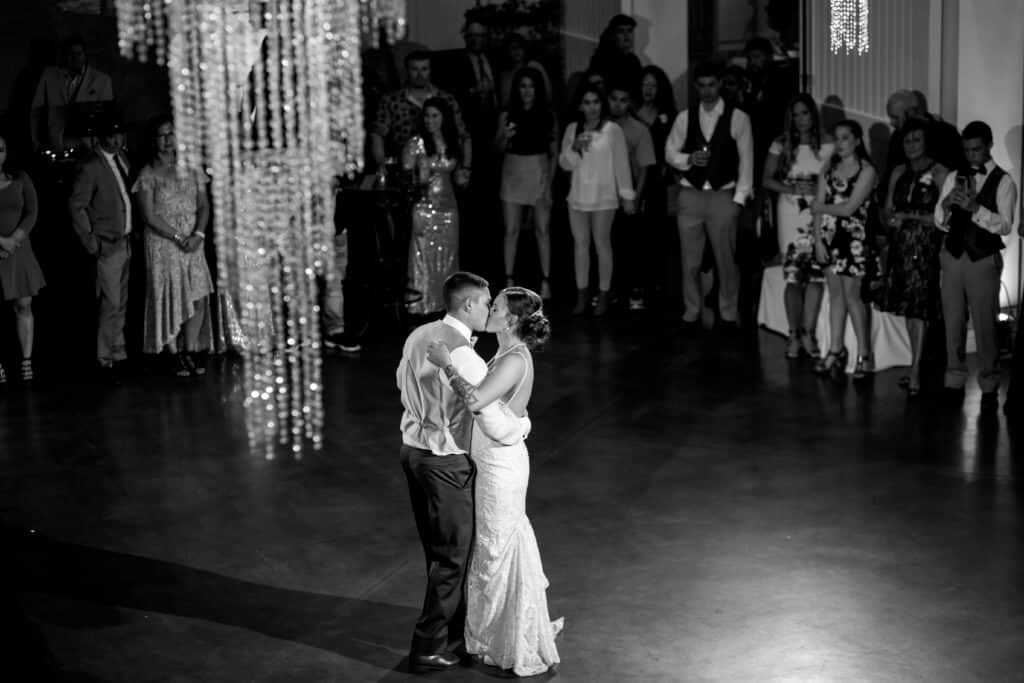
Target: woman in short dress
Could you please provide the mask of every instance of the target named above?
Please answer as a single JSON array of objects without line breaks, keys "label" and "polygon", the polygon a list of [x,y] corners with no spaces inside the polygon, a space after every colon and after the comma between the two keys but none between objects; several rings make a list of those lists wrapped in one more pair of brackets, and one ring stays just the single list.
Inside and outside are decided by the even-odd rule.
[{"label": "woman in short dress", "polygon": [[861,293],[864,282],[878,276],[877,261],[868,231],[868,219],[876,172],[864,145],[862,128],[856,121],[844,120],[837,124],[835,130],[835,152],[826,171],[819,179],[817,197],[810,207],[814,216],[815,254],[820,262],[827,263],[826,276],[830,300],[830,350],[815,365],[816,372],[826,374],[837,368],[844,368],[848,354],[844,341],[847,315],[852,322],[858,346],[858,353],[853,377],[860,380],[873,370],[873,357],[870,344],[868,310]]},{"label": "woman in short dress", "polygon": [[779,250],[783,257],[783,271],[785,280],[784,301],[790,331],[785,354],[793,360],[803,352],[816,359],[820,356],[815,332],[822,299],[825,274],[821,263],[816,260],[814,250],[813,218],[810,207],[816,195],[820,173],[831,157],[834,147],[829,137],[821,129],[818,109],[811,95],[801,93],[794,97],[787,107],[783,134],[771,144],[765,163],[762,184],[766,190],[776,193],[776,220]]},{"label": "woman in short dress", "polygon": [[558,154],[556,121],[549,104],[542,74],[535,69],[526,67],[516,73],[508,107],[499,118],[496,140],[497,148],[504,153],[502,166],[500,195],[505,225],[504,248],[504,260],[507,286],[513,286],[515,264],[523,212],[526,207],[532,207],[533,220],[542,277],[540,292],[543,299],[551,298],[550,281],[551,244],[549,232],[552,184]]},{"label": "woman in short dress", "polygon": [[[34,375],[32,360],[35,327],[32,306],[32,299],[46,283],[33,251],[29,235],[36,223],[38,212],[37,196],[32,181],[26,173],[10,170],[8,166],[8,140],[0,135],[0,296],[12,305],[15,314],[17,333],[21,351],[20,377],[22,381],[31,381]],[[0,384],[6,383],[7,377],[4,368],[0,364]]]}]

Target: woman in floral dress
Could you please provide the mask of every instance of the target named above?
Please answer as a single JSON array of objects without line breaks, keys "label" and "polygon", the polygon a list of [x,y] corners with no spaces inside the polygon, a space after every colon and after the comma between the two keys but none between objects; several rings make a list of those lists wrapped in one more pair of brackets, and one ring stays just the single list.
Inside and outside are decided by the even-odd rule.
[{"label": "woman in floral dress", "polygon": [[844,342],[847,315],[852,322],[858,346],[858,354],[853,377],[858,380],[874,370],[870,343],[868,311],[860,293],[865,280],[877,277],[877,264],[875,252],[868,234],[868,217],[870,209],[870,196],[876,180],[876,172],[864,145],[862,128],[856,121],[844,120],[837,124],[835,130],[835,154],[819,181],[817,197],[810,207],[814,216],[815,248],[817,260],[827,264],[826,273],[830,307],[830,350],[816,365],[815,371],[823,374],[844,366],[848,355]]},{"label": "woman in floral dress", "polygon": [[902,142],[907,163],[894,168],[888,187],[884,218],[891,234],[889,267],[881,309],[905,317],[911,343],[912,359],[909,374],[899,381],[912,398],[920,393],[920,358],[927,326],[940,315],[939,256],[943,233],[934,227],[934,208],[948,171],[945,167],[933,161],[929,153],[926,127],[923,122],[912,119],[904,125]]},{"label": "woman in floral dress", "polygon": [[145,225],[145,245],[147,280],[144,322],[144,352],[156,354],[165,349],[175,357],[175,374],[182,377],[205,374],[201,353],[210,349],[212,338],[209,310],[209,296],[214,288],[203,250],[206,229],[210,215],[204,179],[198,171],[191,171],[179,177],[176,167],[176,147],[173,122],[169,117],[158,117],[152,124],[156,154],[153,160],[142,169],[132,190]]},{"label": "woman in floral dress", "polygon": [[819,113],[814,98],[802,92],[791,100],[786,112],[784,133],[770,145],[761,183],[766,190],[776,193],[776,220],[780,252],[783,256],[783,270],[786,284],[784,296],[789,330],[789,337],[785,353],[788,358],[795,359],[803,352],[816,359],[820,355],[815,332],[822,299],[825,276],[822,265],[814,257],[813,217],[809,207],[816,194],[820,173],[830,160],[834,147],[829,136],[821,130]]}]

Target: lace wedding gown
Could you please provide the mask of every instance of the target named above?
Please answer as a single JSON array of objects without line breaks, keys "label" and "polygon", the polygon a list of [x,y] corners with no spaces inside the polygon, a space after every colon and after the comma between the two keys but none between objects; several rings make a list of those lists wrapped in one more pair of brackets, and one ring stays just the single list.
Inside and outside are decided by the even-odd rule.
[{"label": "lace wedding gown", "polygon": [[[477,467],[475,495],[476,537],[467,580],[466,646],[469,653],[480,655],[486,664],[512,670],[521,677],[545,673],[560,661],[554,637],[562,630],[563,620],[551,621],[547,607],[546,590],[549,584],[543,570],[538,545],[525,509],[530,467],[527,449],[522,439],[512,445],[503,445],[489,439],[474,422],[470,454]],[[520,395],[520,390],[533,375],[532,358],[524,346],[520,345],[505,352],[518,354],[525,359],[527,369],[514,391],[503,401],[522,423],[525,439],[531,425],[525,411],[528,395]],[[488,364],[493,364],[502,354],[498,354]]]}]

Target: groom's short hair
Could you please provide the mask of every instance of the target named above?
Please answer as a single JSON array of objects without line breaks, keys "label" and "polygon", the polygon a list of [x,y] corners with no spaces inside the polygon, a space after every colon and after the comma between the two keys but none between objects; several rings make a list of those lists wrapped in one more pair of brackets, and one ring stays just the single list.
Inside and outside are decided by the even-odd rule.
[{"label": "groom's short hair", "polygon": [[445,281],[443,290],[446,309],[449,313],[457,308],[468,294],[470,290],[489,290],[489,282],[476,274],[461,271],[451,274]]}]

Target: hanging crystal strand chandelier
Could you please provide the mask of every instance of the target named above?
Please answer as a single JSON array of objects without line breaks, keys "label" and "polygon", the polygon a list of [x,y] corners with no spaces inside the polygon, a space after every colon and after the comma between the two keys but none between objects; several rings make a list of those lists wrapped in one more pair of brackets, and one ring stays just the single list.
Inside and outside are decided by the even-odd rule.
[{"label": "hanging crystal strand chandelier", "polygon": [[405,0],[116,0],[119,46],[123,56],[167,64],[181,171],[199,168],[210,174],[220,290],[227,293],[237,309],[241,329],[247,430],[251,446],[272,458],[278,445],[287,446],[299,458],[306,443],[319,450],[323,445],[323,402],[317,277],[333,278],[334,179],[361,171],[364,139],[360,47],[363,38],[376,42],[379,26],[389,40],[404,34]]},{"label": "hanging crystal strand chandelier", "polygon": [[843,51],[848,54],[853,52],[861,56],[870,50],[869,29],[869,0],[830,0],[830,49],[833,54]]}]

